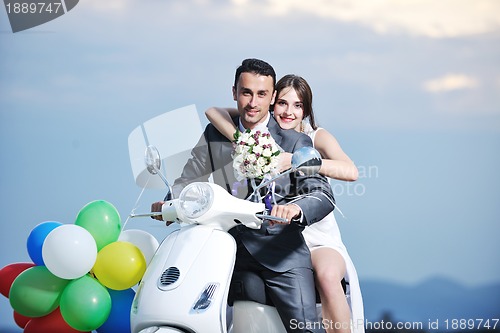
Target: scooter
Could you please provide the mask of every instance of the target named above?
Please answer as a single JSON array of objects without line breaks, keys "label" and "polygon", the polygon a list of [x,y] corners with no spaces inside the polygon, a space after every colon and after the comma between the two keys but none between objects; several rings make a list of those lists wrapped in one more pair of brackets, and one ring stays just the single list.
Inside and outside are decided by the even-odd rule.
[{"label": "scooter", "polygon": [[[247,295],[249,299],[244,300],[231,296],[228,303],[228,297],[235,292],[231,285],[236,254],[236,244],[228,230],[240,224],[249,228],[258,229],[264,219],[281,220],[267,214],[265,204],[239,199],[231,195],[218,185],[206,182],[194,182],[184,188],[177,199],[170,199],[163,204],[161,213],[132,214],[131,217],[153,216],[161,214],[162,220],[178,222],[181,226],[165,238],[157,250],[146,271],[138,287],[131,309],[131,323],[132,333],[192,333],[196,332],[209,333],[281,333],[286,331],[274,306],[265,303],[265,294],[263,283],[261,288],[246,288],[252,291],[257,291],[257,295]],[[286,171],[282,175],[297,171],[309,174],[317,173],[321,165],[321,158],[318,152],[312,148],[302,148],[292,155],[292,168]],[[146,150],[146,164],[149,172],[160,176],[170,189],[168,182],[159,170],[161,161],[158,151],[150,145]],[[276,177],[260,185],[261,188],[271,183]]]}]

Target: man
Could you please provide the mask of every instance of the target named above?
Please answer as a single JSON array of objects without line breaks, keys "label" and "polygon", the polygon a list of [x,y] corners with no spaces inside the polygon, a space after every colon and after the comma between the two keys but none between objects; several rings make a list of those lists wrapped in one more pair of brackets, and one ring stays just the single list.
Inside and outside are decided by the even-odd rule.
[{"label": "man", "polygon": [[[275,196],[277,204],[272,207],[271,215],[284,218],[289,222],[278,224],[266,220],[258,231],[241,226],[234,228],[230,231],[237,243],[237,255],[235,271],[254,271],[265,281],[266,291],[275,306],[288,332],[310,332],[323,331],[319,327],[316,313],[314,283],[310,255],[301,233],[305,225],[319,221],[333,210],[333,196],[327,180],[322,176],[302,176],[297,172],[278,179],[275,186]],[[272,66],[262,60],[254,59],[246,59],[236,71],[233,89],[233,97],[237,104],[239,116],[232,120],[242,130],[247,129],[266,128],[279,146],[288,153],[305,146],[313,146],[310,137],[292,130],[282,130],[269,112],[270,106],[274,101],[276,75]],[[175,181],[173,194],[178,194],[183,187],[194,181],[207,181],[209,175],[213,174],[214,182],[224,187],[230,192],[236,182],[232,168],[231,143],[209,123],[198,145],[191,151],[192,157],[187,163],[180,178]],[[152,211],[161,211],[161,201],[152,205]]]}]

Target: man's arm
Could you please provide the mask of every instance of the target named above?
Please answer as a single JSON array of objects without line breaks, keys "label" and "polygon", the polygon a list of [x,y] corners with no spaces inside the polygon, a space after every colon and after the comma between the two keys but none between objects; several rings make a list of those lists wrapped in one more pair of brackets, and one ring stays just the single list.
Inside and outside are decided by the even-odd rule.
[{"label": "man's arm", "polygon": [[[300,207],[302,213],[301,224],[306,225],[312,224],[321,220],[334,209],[334,198],[331,187],[326,177],[319,174],[311,176],[301,176],[299,172],[290,175],[290,182],[295,193],[292,194],[296,197],[291,199],[288,204],[293,203]],[[312,147],[312,142],[308,136],[304,135],[300,135],[293,150],[295,151],[305,146]]]},{"label": "man's arm", "polygon": [[331,187],[326,178],[320,175],[315,176],[310,176],[306,177],[302,176],[297,177],[297,192],[298,198],[289,202],[298,205],[302,211],[302,217],[301,224],[306,225],[312,224],[321,220],[334,209],[334,198],[331,189]]}]

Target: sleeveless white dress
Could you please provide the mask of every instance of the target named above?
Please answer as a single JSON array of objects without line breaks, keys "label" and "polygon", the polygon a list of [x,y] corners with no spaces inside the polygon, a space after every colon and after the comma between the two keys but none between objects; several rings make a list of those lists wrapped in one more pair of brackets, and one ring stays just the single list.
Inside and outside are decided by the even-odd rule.
[{"label": "sleeveless white dress", "polygon": [[[346,267],[346,273],[344,277],[347,284],[346,297],[351,311],[352,325],[352,333],[364,333],[364,312],[362,296],[357,273],[355,267],[341,238],[341,234],[333,212],[330,212],[324,219],[304,228],[303,235],[308,247],[311,252],[318,248],[325,247],[332,248],[341,254],[344,260]],[[315,134],[322,128],[313,129],[309,124],[305,124],[304,131],[312,140],[314,145]]]}]

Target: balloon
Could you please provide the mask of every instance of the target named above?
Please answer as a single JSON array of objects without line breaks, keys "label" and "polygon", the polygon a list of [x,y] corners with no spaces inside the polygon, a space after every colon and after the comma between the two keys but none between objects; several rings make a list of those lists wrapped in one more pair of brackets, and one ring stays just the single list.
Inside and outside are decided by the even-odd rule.
[{"label": "balloon", "polygon": [[24,329],[24,333],[44,333],[48,332],[53,333],[81,333],[81,332],[73,328],[66,323],[62,316],[59,307],[51,313],[43,317],[35,318],[28,322]]},{"label": "balloon", "polygon": [[82,208],[78,214],[76,219],[75,224],[87,229],[92,235],[96,241],[98,252],[105,246],[117,240],[121,229],[121,222],[119,214],[115,207],[111,204],[102,200],[98,200],[89,203]]},{"label": "balloon", "polygon": [[14,320],[17,325],[21,328],[25,328],[25,327],[29,321],[33,319],[34,318],[24,316],[14,311],[13,314]]},{"label": "balloon", "polygon": [[122,231],[118,239],[120,241],[126,241],[132,243],[140,249],[144,256],[147,264],[151,261],[159,245],[159,243],[157,239],[149,233],[145,231],[133,229]]},{"label": "balloon", "polygon": [[106,288],[101,285],[97,280],[88,275],[86,275],[78,279],[71,281],[62,293],[60,303],[60,309],[63,319],[73,328],[82,331],[91,331],[101,326],[108,318],[111,308],[111,298]]},{"label": "balloon", "polygon": [[55,275],[61,278],[68,279],[76,279],[88,273],[94,264],[97,256],[97,249],[95,241],[91,234],[85,229],[79,226],[66,224],[54,229],[48,235],[43,244],[42,251],[43,259],[47,268]]},{"label": "balloon", "polygon": [[27,240],[27,247],[28,253],[32,261],[37,265],[45,265],[43,260],[42,253],[42,249],[43,243],[48,234],[54,229],[62,225],[62,223],[56,222],[44,222],[37,225],[30,233]]},{"label": "balloon", "polygon": [[14,263],[8,265],[4,267],[0,270],[0,293],[6,297],[9,297],[9,293],[13,282],[17,276],[27,269],[31,267],[36,266],[32,263]]},{"label": "balloon", "polygon": [[12,284],[9,295],[10,304],[15,311],[24,316],[31,317],[40,317],[48,314],[57,308],[63,290],[69,281],[58,277],[54,275],[44,266],[34,266],[24,271],[16,278]]},{"label": "balloon", "polygon": [[95,265],[92,270],[99,281],[105,286],[111,289],[118,290],[124,290],[129,288],[138,283],[144,274],[146,267],[146,262],[144,256],[138,247],[128,242],[118,241],[110,244],[105,247],[98,253]]},{"label": "balloon", "polygon": [[122,291],[118,291],[109,289],[108,291],[111,297],[112,306],[110,314],[108,318],[104,324],[96,330],[99,333],[131,333],[130,314],[133,300],[136,292],[132,289],[127,289]]}]

